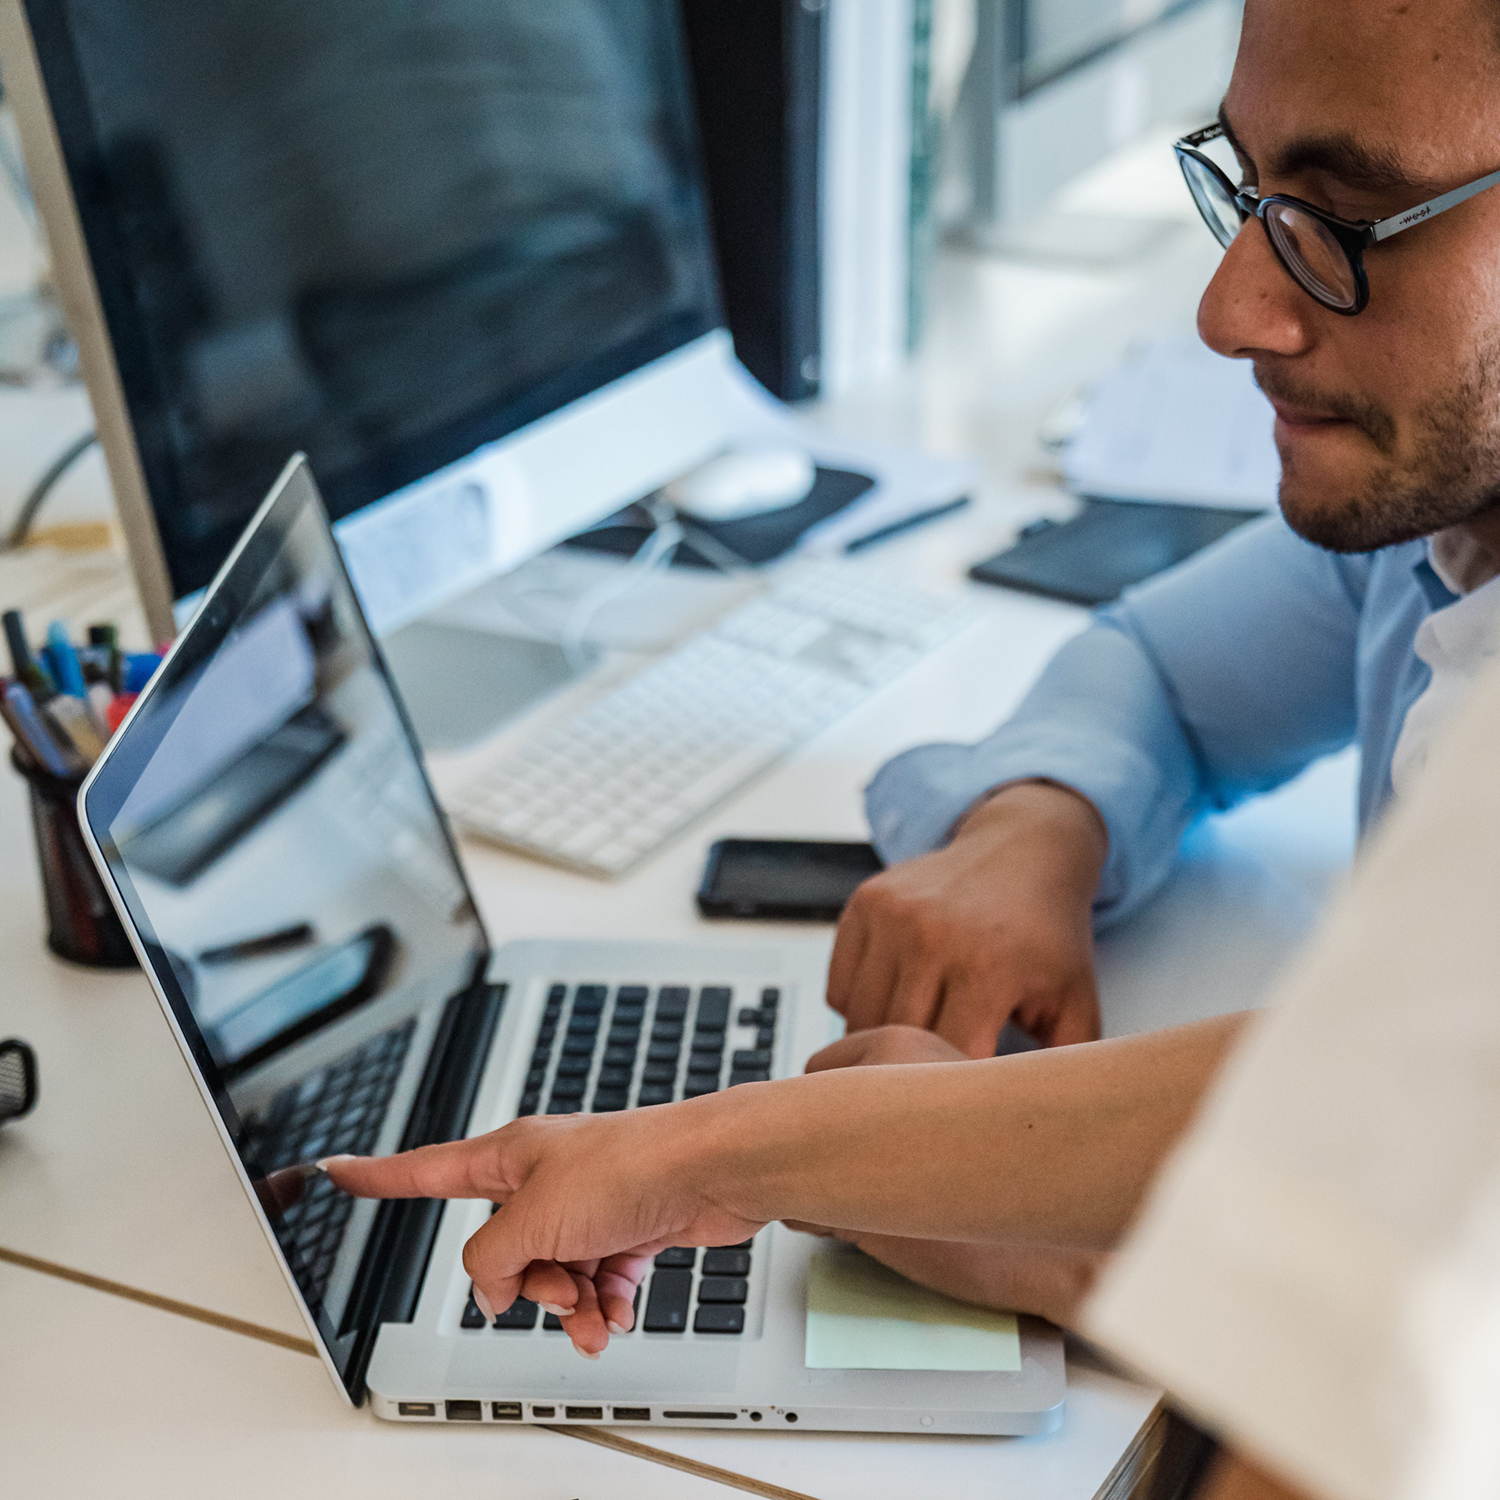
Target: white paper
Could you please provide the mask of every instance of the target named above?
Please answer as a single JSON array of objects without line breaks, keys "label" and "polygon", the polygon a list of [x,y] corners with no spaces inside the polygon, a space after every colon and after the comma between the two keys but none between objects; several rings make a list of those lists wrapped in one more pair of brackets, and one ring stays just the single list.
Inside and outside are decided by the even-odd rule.
[{"label": "white paper", "polygon": [[1274,411],[1254,382],[1250,361],[1225,359],[1193,339],[1155,341],[1103,378],[1092,393],[1083,425],[1065,450],[1062,466],[1068,488],[1081,495],[1113,499],[1183,503],[1220,508],[1268,509],[1276,505],[1281,466],[1273,437]]}]

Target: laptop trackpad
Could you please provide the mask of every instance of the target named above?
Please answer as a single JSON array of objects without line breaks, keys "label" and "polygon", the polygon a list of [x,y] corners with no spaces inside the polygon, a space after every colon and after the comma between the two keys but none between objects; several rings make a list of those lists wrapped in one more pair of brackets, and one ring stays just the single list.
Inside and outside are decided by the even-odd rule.
[{"label": "laptop trackpad", "polygon": [[456,1338],[448,1367],[448,1389],[510,1381],[531,1394],[618,1396],[624,1391],[659,1394],[659,1398],[732,1399],[738,1383],[739,1349],[698,1339],[678,1340],[669,1336],[628,1335],[614,1340],[597,1363],[577,1355],[564,1335],[537,1334],[508,1337],[503,1331],[486,1339]]}]

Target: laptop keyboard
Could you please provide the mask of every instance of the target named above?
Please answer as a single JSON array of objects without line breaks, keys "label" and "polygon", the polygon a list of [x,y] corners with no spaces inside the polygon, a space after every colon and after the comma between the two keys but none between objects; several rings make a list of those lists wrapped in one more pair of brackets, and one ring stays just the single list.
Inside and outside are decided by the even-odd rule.
[{"label": "laptop keyboard", "polygon": [[[646,985],[552,984],[534,1046],[518,1114],[610,1112],[712,1094],[721,1088],[770,1079],[781,996],[778,988],[763,988],[756,1005],[736,1005],[732,986],[662,986],[653,993]],[[754,1242],[704,1250],[688,1247],[668,1249],[657,1255],[650,1280],[637,1295],[636,1329],[650,1334],[741,1334],[744,1330]],[[541,1309],[527,1299],[519,1299],[492,1324],[499,1331],[535,1330]],[[483,1329],[486,1321],[473,1299],[472,1290],[460,1321],[465,1330]],[[550,1313],[541,1321],[545,1331],[562,1332],[562,1322]]]},{"label": "laptop keyboard", "polygon": [[[264,1115],[248,1122],[246,1154],[266,1175],[286,1167],[335,1154],[369,1155],[374,1149],[415,1028],[414,1019],[378,1035],[278,1093]],[[338,1191],[321,1173],[310,1181],[301,1201],[283,1211],[282,1241],[304,1293],[319,1301],[325,1294],[337,1251],[355,1200]]]}]

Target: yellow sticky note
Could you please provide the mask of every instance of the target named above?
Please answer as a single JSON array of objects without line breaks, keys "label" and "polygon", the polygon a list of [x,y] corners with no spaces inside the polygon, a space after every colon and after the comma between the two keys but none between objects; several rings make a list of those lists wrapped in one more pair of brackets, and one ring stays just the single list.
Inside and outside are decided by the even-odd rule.
[{"label": "yellow sticky note", "polygon": [[805,1367],[816,1369],[882,1369],[899,1370],[1017,1372],[1021,1369],[1020,1338],[1016,1315],[977,1308],[919,1286],[848,1246],[821,1247],[811,1259],[808,1271]]}]

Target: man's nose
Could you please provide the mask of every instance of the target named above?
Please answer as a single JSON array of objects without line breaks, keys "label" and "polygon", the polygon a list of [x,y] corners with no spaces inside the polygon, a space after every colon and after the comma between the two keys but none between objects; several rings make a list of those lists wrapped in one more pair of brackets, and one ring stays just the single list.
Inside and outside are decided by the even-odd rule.
[{"label": "man's nose", "polygon": [[1203,341],[1220,354],[1233,358],[1254,358],[1264,353],[1291,357],[1306,352],[1311,342],[1311,321],[1321,311],[1281,265],[1260,223],[1249,221],[1230,244],[1200,303],[1197,325]]}]

